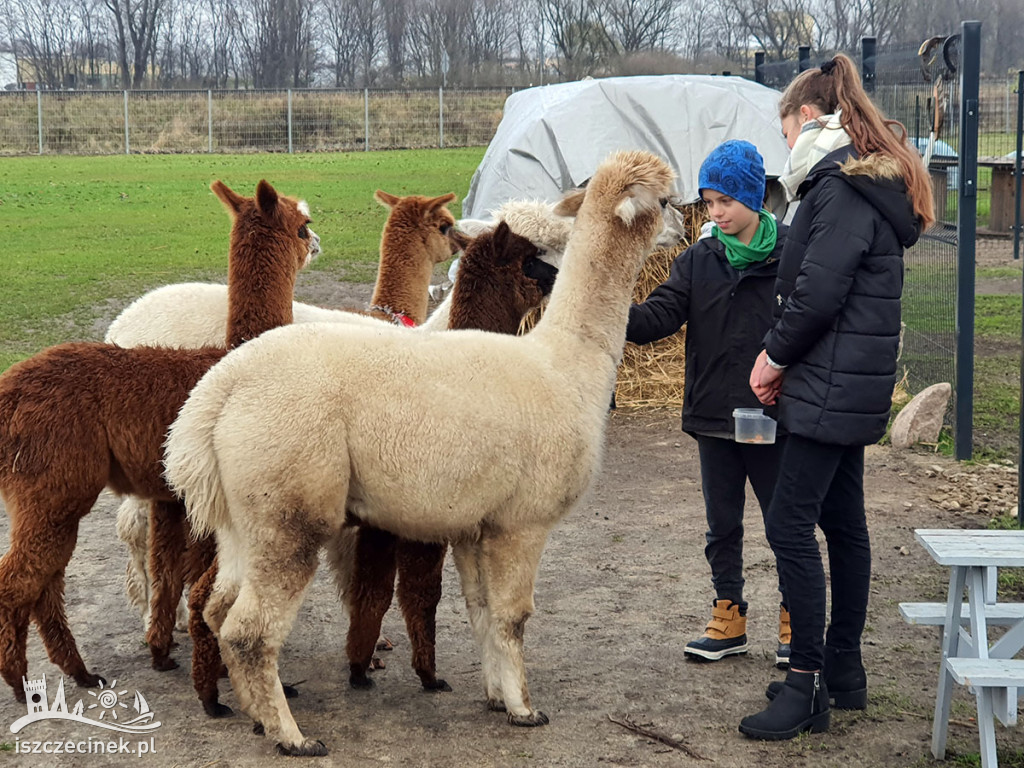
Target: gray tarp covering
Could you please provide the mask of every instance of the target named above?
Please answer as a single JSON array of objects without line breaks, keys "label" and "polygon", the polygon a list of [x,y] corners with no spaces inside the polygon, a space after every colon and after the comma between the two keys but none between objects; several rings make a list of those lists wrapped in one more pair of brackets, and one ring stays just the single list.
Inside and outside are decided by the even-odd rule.
[{"label": "gray tarp covering", "polygon": [[513,94],[506,100],[503,118],[473,178],[462,208],[465,217],[485,218],[488,212],[509,199],[557,200],[563,192],[588,180],[602,159],[617,149],[649,149],[666,159],[677,172],[676,192],[687,201],[698,199],[697,178],[700,163],[717,144],[730,139],[745,139],[756,145],[763,156],[769,177],[780,175],[789,153],[777,114],[778,92],[742,78],[698,75],[665,75],[594,79],[531,88]]}]

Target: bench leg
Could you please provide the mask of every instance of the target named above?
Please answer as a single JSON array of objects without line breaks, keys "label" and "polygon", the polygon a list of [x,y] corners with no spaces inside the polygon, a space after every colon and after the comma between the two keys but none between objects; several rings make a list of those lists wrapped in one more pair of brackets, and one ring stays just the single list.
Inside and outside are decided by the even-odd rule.
[{"label": "bench leg", "polygon": [[981,768],[998,768],[995,735],[993,703],[993,688],[977,686],[976,690],[977,712],[981,760]]},{"label": "bench leg", "polygon": [[966,578],[966,568],[953,566],[951,570],[949,589],[947,601],[947,614],[944,628],[937,694],[932,733],[932,755],[938,760],[944,759],[945,755],[953,683],[953,679],[946,667],[945,660],[957,656],[960,632],[960,609]]}]

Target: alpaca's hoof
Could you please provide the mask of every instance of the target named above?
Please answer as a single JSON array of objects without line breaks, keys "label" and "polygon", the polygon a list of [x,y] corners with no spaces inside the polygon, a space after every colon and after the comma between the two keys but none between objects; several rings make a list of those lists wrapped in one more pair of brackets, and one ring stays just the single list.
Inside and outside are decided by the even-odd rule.
[{"label": "alpaca's hoof", "polygon": [[392,641],[385,636],[381,635],[376,645],[375,650],[382,651],[390,651],[394,649],[394,645]]},{"label": "alpaca's hoof", "polygon": [[180,666],[172,657],[165,655],[154,656],[152,660],[152,665],[153,669],[163,672],[170,671],[178,668]]},{"label": "alpaca's hoof", "polygon": [[498,712],[506,712],[506,706],[502,700],[493,698],[489,698],[487,701],[487,706],[488,710]]},{"label": "alpaca's hoof", "polygon": [[310,739],[305,739],[301,745],[288,746],[281,743],[276,744],[278,753],[285,756],[302,757],[312,757],[327,756],[328,750],[322,741]]},{"label": "alpaca's hoof", "polygon": [[265,733],[265,729],[263,724],[257,721],[253,723],[252,731],[254,735],[263,736]]},{"label": "alpaca's hoof", "polygon": [[547,715],[537,710],[533,710],[528,715],[516,715],[512,713],[508,713],[508,721],[512,726],[527,727],[536,727],[545,725],[549,723],[549,719]]},{"label": "alpaca's hoof", "polygon": [[74,676],[76,683],[79,687],[90,688],[98,687],[106,685],[106,680],[101,676],[86,672],[84,672]]},{"label": "alpaca's hoof", "polygon": [[226,705],[224,705],[215,700],[208,702],[203,702],[203,706],[204,710],[209,717],[217,719],[233,716],[234,713],[232,709]]},{"label": "alpaca's hoof", "polygon": [[386,669],[386,663],[378,657],[372,657],[368,665],[368,669],[371,670]]},{"label": "alpaca's hoof", "polygon": [[298,689],[294,686],[283,684],[282,685],[283,692],[286,699],[293,699],[298,697],[299,693]]},{"label": "alpaca's hoof", "polygon": [[435,693],[436,692],[450,692],[453,690],[449,684],[443,679],[436,679],[432,681],[423,681],[422,683],[423,689],[427,692]]},{"label": "alpaca's hoof", "polygon": [[374,681],[364,674],[360,674],[352,673],[349,680],[351,688],[358,690],[366,690],[374,688]]}]

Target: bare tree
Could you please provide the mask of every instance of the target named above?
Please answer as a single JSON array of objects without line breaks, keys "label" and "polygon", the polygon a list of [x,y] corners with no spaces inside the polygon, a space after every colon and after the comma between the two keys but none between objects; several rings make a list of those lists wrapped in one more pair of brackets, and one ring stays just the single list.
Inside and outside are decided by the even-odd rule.
[{"label": "bare tree", "polygon": [[241,51],[255,87],[295,87],[307,84],[311,76],[314,55],[308,49],[311,44],[310,38],[311,0],[247,0],[238,4],[241,26],[238,33]]},{"label": "bare tree", "polygon": [[724,0],[723,4],[739,29],[756,40],[759,45],[779,60],[791,54],[801,45],[810,44],[813,40],[815,20],[809,0]]},{"label": "bare tree", "polygon": [[125,88],[140,88],[147,74],[147,64],[150,60],[156,43],[161,12],[163,8],[165,0],[104,0],[104,4],[109,10],[115,23],[115,43],[122,76],[122,83]]},{"label": "bare tree", "polygon": [[597,0],[541,0],[541,11],[548,37],[555,49],[559,62],[557,66],[561,76],[566,79],[575,79],[587,74],[597,73],[603,61],[616,53],[614,43],[603,23]]},{"label": "bare tree", "polygon": [[665,48],[672,20],[674,0],[603,0],[601,9],[606,27],[622,52],[628,54],[644,50]]}]

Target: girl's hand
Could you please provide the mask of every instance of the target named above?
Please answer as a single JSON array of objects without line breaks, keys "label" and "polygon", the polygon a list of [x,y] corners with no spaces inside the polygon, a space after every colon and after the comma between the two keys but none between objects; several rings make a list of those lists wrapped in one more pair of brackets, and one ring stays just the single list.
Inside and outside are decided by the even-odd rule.
[{"label": "girl's hand", "polygon": [[767,364],[767,352],[763,349],[755,361],[750,377],[749,382],[752,390],[762,404],[767,405],[773,405],[777,400],[782,384],[783,371],[772,367]]}]

